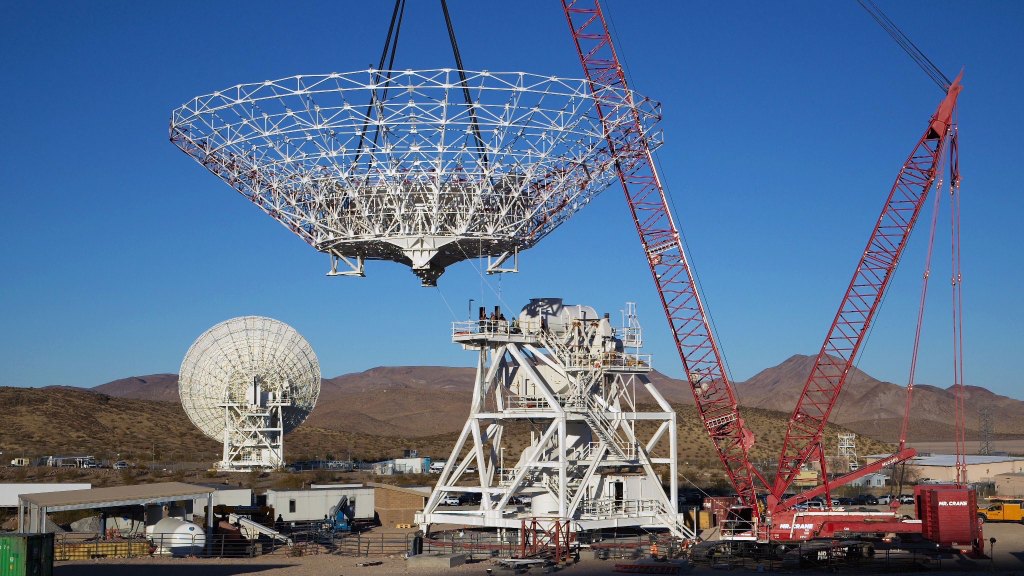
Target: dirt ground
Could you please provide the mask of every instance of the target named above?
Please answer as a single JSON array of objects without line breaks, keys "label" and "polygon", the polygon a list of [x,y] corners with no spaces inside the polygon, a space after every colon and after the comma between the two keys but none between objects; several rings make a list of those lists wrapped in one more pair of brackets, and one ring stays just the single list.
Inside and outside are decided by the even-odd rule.
[{"label": "dirt ground", "polygon": [[[326,554],[300,557],[272,555],[248,559],[206,559],[157,557],[133,559],[106,559],[55,563],[54,576],[229,576],[251,575],[268,576],[377,576],[395,574],[408,574],[421,576],[469,574],[486,575],[489,568],[496,574],[502,574],[492,561],[480,561],[443,571],[431,571],[409,568],[405,559],[397,555],[389,557],[357,557]],[[984,525],[987,559],[972,559],[956,556],[945,557],[919,573],[944,575],[990,573],[1024,576],[1024,525],[1009,523],[989,523]],[[594,560],[585,549],[579,563],[559,571],[569,575],[589,576],[613,573],[616,560]],[[778,565],[764,564],[760,570],[752,564],[745,568],[737,568],[727,571],[731,573],[780,573],[805,575],[830,574],[835,572],[783,569]],[[885,571],[885,565],[878,559],[873,568],[841,570],[849,574],[873,574]],[[692,573],[721,573],[725,570],[704,565],[695,567]],[[913,513],[909,505],[899,509],[904,513]],[[902,566],[893,572],[908,572]],[[389,533],[405,533],[401,530],[388,530]],[[381,564],[369,566],[359,566],[376,562]],[[993,537],[996,541],[994,545],[989,542]]]},{"label": "dirt ground", "polygon": [[[411,570],[403,557],[368,558],[327,555],[294,558],[282,556],[267,556],[250,559],[197,559],[149,558],[122,560],[110,559],[56,563],[54,576],[233,576],[248,575],[271,576],[375,576],[395,574],[411,574],[425,576],[437,574],[487,574],[489,569],[499,573],[492,561],[482,561],[442,571]],[[989,559],[974,560],[950,555],[921,573],[945,575],[991,573],[1024,576],[1024,524],[986,524],[984,537],[997,539],[994,548],[986,543],[994,555]],[[570,575],[596,575],[613,573],[616,562],[595,560],[585,553],[580,563],[560,571]],[[764,565],[759,571],[756,566],[733,569],[730,573],[780,573],[810,575],[822,573],[811,570],[783,570],[777,565]],[[842,570],[850,574],[874,574],[885,570],[884,564],[871,568]],[[698,566],[693,573],[720,573],[724,570],[707,566]],[[374,562],[381,564],[369,566],[359,565]]]}]

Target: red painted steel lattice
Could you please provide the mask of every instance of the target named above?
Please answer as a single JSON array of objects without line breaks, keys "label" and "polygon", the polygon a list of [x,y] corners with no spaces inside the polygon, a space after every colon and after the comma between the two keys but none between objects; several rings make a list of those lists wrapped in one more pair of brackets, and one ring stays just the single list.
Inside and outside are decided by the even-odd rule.
[{"label": "red painted steel lattice", "polygon": [[873,231],[789,422],[779,467],[772,492],[777,497],[785,492],[807,459],[820,452],[822,433],[858,351],[868,331],[938,171],[943,150],[949,135],[953,112],[961,88],[959,76],[949,88],[945,97],[899,174]]},{"label": "red painted steel lattice", "polygon": [[[660,181],[653,162],[650,146],[637,116],[637,122],[606,124],[608,140],[619,159],[616,167],[668,319],[685,372],[689,379],[699,413],[732,482],[740,497],[749,505],[755,502],[755,476],[761,480],[749,461],[748,452],[754,438],[739,415],[736,398],[723,367],[721,355],[715,342]],[[613,46],[604,16],[597,1],[563,1],[563,6],[584,71],[598,101],[598,112],[604,116],[604,91],[611,87],[627,88],[625,76]],[[620,91],[621,97],[632,98],[631,94]],[[623,103],[632,109],[636,102]]]}]

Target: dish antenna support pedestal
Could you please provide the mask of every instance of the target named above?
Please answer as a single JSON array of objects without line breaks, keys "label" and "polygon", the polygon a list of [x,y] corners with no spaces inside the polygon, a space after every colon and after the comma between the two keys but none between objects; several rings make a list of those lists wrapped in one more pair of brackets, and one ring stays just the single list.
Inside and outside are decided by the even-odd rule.
[{"label": "dish antenna support pedestal", "polygon": [[[453,341],[478,354],[477,370],[470,415],[418,520],[426,534],[433,523],[455,524],[521,530],[525,521],[568,524],[577,532],[617,527],[664,526],[681,538],[695,537],[678,512],[677,414],[645,376],[651,371],[650,356],[626,350],[619,332],[590,306],[565,305],[559,298],[532,299],[515,321],[485,318],[453,324]],[[508,434],[525,434],[529,427],[529,442],[523,449],[504,437]],[[637,389],[645,389],[654,408],[638,408]],[[628,330],[637,342],[639,327],[633,314]],[[456,509],[449,506],[458,495],[463,505]],[[670,489],[663,489],[662,477]]]}]

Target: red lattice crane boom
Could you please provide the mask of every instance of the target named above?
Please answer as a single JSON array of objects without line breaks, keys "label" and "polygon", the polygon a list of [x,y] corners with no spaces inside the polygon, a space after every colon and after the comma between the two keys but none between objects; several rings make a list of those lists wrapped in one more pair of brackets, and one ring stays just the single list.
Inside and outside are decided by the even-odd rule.
[{"label": "red lattice crane boom", "polygon": [[[755,479],[766,484],[751,464],[747,454],[754,438],[738,413],[736,397],[725,372],[721,355],[715,341],[661,183],[652,158],[650,145],[638,118],[610,121],[600,99],[632,99],[632,94],[626,90],[603,90],[605,86],[627,88],[625,74],[614,49],[604,16],[596,0],[562,0],[563,8],[585,73],[598,100],[597,109],[609,133],[608,142],[626,142],[627,150],[615,150],[623,158],[616,167],[681,359],[695,399],[698,412],[737,493],[746,504],[755,505]],[[628,101],[623,109],[633,109],[633,101]]]},{"label": "red lattice crane boom", "polygon": [[[779,499],[793,481],[802,466],[809,458],[822,455],[822,436],[825,426],[881,302],[940,167],[942,153],[948,138],[958,95],[962,88],[960,84],[961,74],[948,88],[944,99],[931,119],[925,132],[902,167],[879,217],[790,419],[776,477],[770,493]],[[827,472],[822,457],[823,477]]]}]

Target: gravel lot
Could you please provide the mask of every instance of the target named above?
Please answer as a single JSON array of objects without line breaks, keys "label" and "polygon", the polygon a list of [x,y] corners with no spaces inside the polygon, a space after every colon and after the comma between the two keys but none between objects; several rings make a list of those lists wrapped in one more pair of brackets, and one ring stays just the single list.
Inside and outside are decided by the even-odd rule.
[{"label": "gravel lot", "polygon": [[[495,567],[490,561],[483,561],[440,572],[408,569],[404,557],[369,558],[329,555],[320,555],[295,558],[275,555],[246,559],[181,559],[171,558],[109,559],[56,563],[55,576],[228,576],[243,575],[278,576],[345,576],[401,574],[413,574],[427,576],[434,574],[486,574],[486,569]],[[985,539],[996,538],[992,559],[976,560],[953,556],[942,559],[938,565],[920,573],[946,575],[987,573],[1008,574],[1024,576],[1024,524],[990,523],[984,526]],[[612,573],[616,560],[605,561],[593,560],[585,552],[581,562],[564,570],[566,574],[592,575]],[[806,570],[781,570],[776,566],[764,567],[766,572],[812,575],[819,572]],[[885,568],[879,564],[876,570],[843,570],[852,574],[873,574]],[[695,573],[722,573],[723,570],[704,566],[696,568]],[[359,567],[361,563],[380,561],[380,565]],[[730,573],[749,573],[751,570],[735,569]],[[991,545],[986,541],[987,552],[992,552]]]}]

